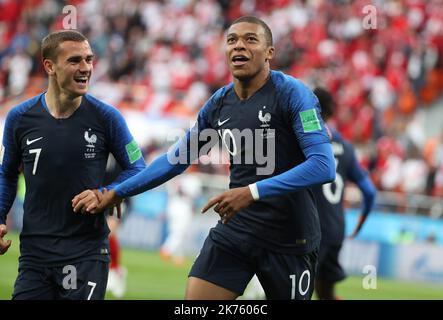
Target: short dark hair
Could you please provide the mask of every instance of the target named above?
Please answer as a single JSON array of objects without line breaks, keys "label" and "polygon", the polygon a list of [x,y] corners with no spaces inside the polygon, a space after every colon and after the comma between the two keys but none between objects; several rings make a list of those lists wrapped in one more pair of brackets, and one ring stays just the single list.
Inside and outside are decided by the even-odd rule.
[{"label": "short dark hair", "polygon": [[316,87],[313,91],[314,93],[317,97],[318,98],[321,109],[321,114],[322,118],[326,121],[327,120],[331,117],[333,116],[335,109],[335,102],[333,97],[329,91],[324,88],[320,87]]},{"label": "short dark hair", "polygon": [[73,30],[62,30],[56,31],[51,33],[45,37],[42,41],[41,46],[41,54],[43,59],[50,59],[56,61],[58,55],[59,49],[59,45],[63,42],[67,41],[71,41],[80,42],[87,41],[87,38],[81,33],[77,31]]},{"label": "short dark hair", "polygon": [[243,22],[257,24],[261,26],[264,30],[267,45],[269,46],[273,46],[273,38],[271,30],[267,24],[262,20],[256,17],[252,16],[244,16],[237,19],[231,23],[231,26],[235,24]]}]

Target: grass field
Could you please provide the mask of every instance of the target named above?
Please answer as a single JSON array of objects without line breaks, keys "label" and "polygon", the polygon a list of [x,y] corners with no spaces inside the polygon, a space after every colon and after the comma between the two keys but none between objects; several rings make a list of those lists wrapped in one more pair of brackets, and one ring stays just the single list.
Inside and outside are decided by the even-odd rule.
[{"label": "grass field", "polygon": [[[161,260],[157,252],[150,252],[131,249],[124,249],[122,255],[122,262],[128,270],[128,289],[124,298],[134,300],[144,299],[149,300],[160,300],[183,299],[188,270],[190,269],[192,261],[190,259],[184,266],[176,266]],[[432,300],[436,299],[443,300],[443,287],[416,283],[410,283],[381,279],[377,280],[377,289],[367,290],[362,289],[362,279],[358,277],[350,277],[338,285],[338,295],[344,299],[360,299],[364,300],[379,299],[427,299]],[[5,238],[13,240],[13,244],[7,254],[0,257],[0,300],[10,299],[14,281],[17,274],[19,247],[18,234],[9,233]],[[110,294],[105,298],[114,299]]]}]

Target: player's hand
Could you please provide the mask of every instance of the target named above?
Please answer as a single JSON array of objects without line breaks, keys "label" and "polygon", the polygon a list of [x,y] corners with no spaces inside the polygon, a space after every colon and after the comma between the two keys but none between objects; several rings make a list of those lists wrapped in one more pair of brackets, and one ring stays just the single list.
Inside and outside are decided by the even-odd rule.
[{"label": "player's hand", "polygon": [[74,213],[75,212],[80,212],[84,213],[89,212],[87,213],[92,212],[92,210],[96,208],[100,201],[103,197],[103,193],[96,189],[92,190],[88,189],[75,196],[72,200],[72,205]]},{"label": "player's hand", "polygon": [[7,228],[5,224],[0,224],[0,255],[1,255],[5,254],[11,245],[12,241],[10,240],[4,240],[3,237],[8,233]]},{"label": "player's hand", "polygon": [[111,209],[111,215],[113,215],[114,209],[115,207],[117,211],[117,217],[121,219],[121,203],[123,199],[118,196],[115,192],[114,190],[107,191],[105,188],[104,191],[103,196],[99,203],[97,207],[90,212],[95,213],[103,211],[106,209]]},{"label": "player's hand", "polygon": [[204,214],[207,210],[215,205],[216,205],[213,210],[219,214],[224,224],[228,223],[230,219],[232,219],[237,212],[246,207],[250,205],[254,200],[250,191],[249,187],[239,187],[241,188],[236,188],[226,191],[219,195],[209,200],[202,210]]},{"label": "player's hand", "polygon": [[358,223],[352,234],[348,237],[351,239],[354,239],[357,235],[361,229],[365,221],[367,216],[364,215],[360,215]]}]

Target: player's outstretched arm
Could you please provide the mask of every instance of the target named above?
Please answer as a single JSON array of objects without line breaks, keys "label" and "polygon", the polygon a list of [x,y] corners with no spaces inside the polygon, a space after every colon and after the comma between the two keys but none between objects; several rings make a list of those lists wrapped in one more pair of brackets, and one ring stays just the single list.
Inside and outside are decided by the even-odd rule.
[{"label": "player's outstretched arm", "polygon": [[11,245],[12,241],[3,239],[3,238],[7,233],[7,228],[5,224],[0,224],[0,255],[1,255],[5,254]]},{"label": "player's outstretched arm", "polygon": [[260,181],[250,186],[252,190],[257,190],[254,196],[254,200],[270,197],[279,196],[288,193],[294,192],[315,185],[331,182],[335,180],[335,162],[332,148],[330,143],[320,143],[304,148],[303,151],[307,159],[300,164],[278,175]]},{"label": "player's outstretched arm", "polygon": [[200,130],[204,130],[207,126],[204,120],[204,109],[211,105],[212,100],[207,102],[199,114],[196,126],[190,129],[180,141],[172,147],[170,151],[156,158],[151,164],[135,175],[120,182],[112,187],[104,196],[96,208],[91,210],[91,213],[97,213],[114,206],[120,203],[125,198],[136,195],[156,187],[166,182],[185,171],[188,167],[198,156],[198,152],[193,154],[190,147],[195,138],[199,146],[198,150],[200,150],[199,140],[198,139]]},{"label": "player's outstretched arm", "polygon": [[154,188],[164,183],[183,172],[189,165],[187,164],[172,164],[168,159],[168,154],[163,154],[157,158],[148,166],[138,174],[117,185],[114,189],[108,191],[95,209],[91,210],[91,213],[97,213],[109,208],[122,201],[122,199],[141,193]]},{"label": "player's outstretched arm", "polygon": [[[109,195],[111,203],[115,201],[136,195],[152,189],[166,182],[185,171],[188,167],[199,155],[201,147],[206,143],[200,140],[199,138],[201,131],[211,126],[206,119],[207,110],[213,107],[214,103],[214,96],[222,94],[223,90],[218,90],[205,104],[200,111],[195,126],[186,132],[186,134],[166,153],[156,158],[151,164],[135,175],[129,178],[123,177],[124,181],[120,181],[116,184],[109,185],[107,190],[114,190],[115,194]],[[192,145],[197,145],[197,150],[192,149]],[[214,144],[218,141],[211,141]],[[100,206],[97,210],[104,207]]]},{"label": "player's outstretched arm", "polygon": [[305,162],[279,175],[271,177],[245,187],[231,189],[213,198],[206,204],[202,210],[203,213],[216,204],[214,209],[222,219],[223,223],[227,223],[238,211],[248,206],[254,201],[263,198],[282,195],[283,194],[292,192],[314,185],[329,182],[335,179],[335,167],[332,149],[330,143],[322,143],[304,149],[307,158]]},{"label": "player's outstretched arm", "polygon": [[353,232],[349,238],[355,238],[361,229],[365,222],[375,202],[376,194],[376,189],[368,175],[366,175],[356,183],[357,184],[363,195],[364,202],[363,205],[362,213],[359,218],[359,220]]}]

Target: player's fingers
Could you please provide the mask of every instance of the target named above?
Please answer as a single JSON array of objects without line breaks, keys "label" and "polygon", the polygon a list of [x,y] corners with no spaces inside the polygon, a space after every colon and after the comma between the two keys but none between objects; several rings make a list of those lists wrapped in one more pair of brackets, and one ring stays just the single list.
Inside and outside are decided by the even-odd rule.
[{"label": "player's fingers", "polygon": [[220,215],[220,216],[223,221],[227,216],[229,212],[230,208],[226,203],[221,209],[216,212]]},{"label": "player's fingers", "polygon": [[78,201],[76,205],[73,207],[73,211],[77,213],[80,209],[81,210],[84,204],[82,200]]},{"label": "player's fingers", "polygon": [[[74,208],[74,212],[78,212],[80,211],[84,212],[88,203],[91,199],[94,199],[91,197],[87,198],[84,198],[78,201]],[[94,195],[93,197],[95,197]]]},{"label": "player's fingers", "polygon": [[[113,199],[107,194],[109,193],[104,187],[103,192],[103,196],[96,208],[91,211],[92,213],[96,213],[104,211],[112,202]],[[111,210],[109,214],[112,215],[113,215],[113,211]]]},{"label": "player's fingers", "polygon": [[90,190],[84,190],[84,191],[77,195],[76,197],[80,200],[88,196],[92,191]]},{"label": "player's fingers", "polygon": [[[96,207],[90,212],[95,213],[102,212],[107,208],[109,204],[109,200],[105,197],[103,197],[102,201],[100,201]],[[110,215],[112,215],[112,209],[110,212]]]},{"label": "player's fingers", "polygon": [[72,207],[75,207],[80,199],[79,195],[77,195],[71,200],[72,202]]},{"label": "player's fingers", "polygon": [[357,233],[354,231],[349,237],[350,239],[354,239],[355,238]]},{"label": "player's fingers", "polygon": [[72,199],[72,206],[75,207],[78,203],[80,201],[89,195],[93,191],[89,190],[86,190],[77,195]]},{"label": "player's fingers", "polygon": [[97,198],[97,199],[99,202],[102,201],[103,197],[103,193],[96,189],[94,190],[93,191],[93,192]]},{"label": "player's fingers", "polygon": [[96,208],[99,203],[97,199],[92,200],[87,206],[86,211],[87,212],[93,213],[92,212],[92,210]]},{"label": "player's fingers", "polygon": [[[216,206],[219,207],[216,212],[220,214],[219,215],[223,216],[227,214],[230,210],[231,208],[228,202],[223,201]],[[213,209],[216,210],[216,208]]]},{"label": "player's fingers", "polygon": [[7,251],[11,245],[12,241],[13,240],[8,240],[6,241],[0,241],[3,243],[0,243],[0,255],[2,255],[7,252]]},{"label": "player's fingers", "polygon": [[225,213],[223,218],[222,220],[223,224],[227,224],[234,216],[236,212],[234,209],[231,209],[229,210]]},{"label": "player's fingers", "polygon": [[81,201],[83,201],[83,204],[81,208],[81,213],[83,213],[83,215],[86,211],[87,206],[88,206],[91,201],[91,199],[89,198],[87,198]]},{"label": "player's fingers", "polygon": [[221,201],[221,197],[219,196],[212,198],[203,208],[201,211],[203,213],[204,213],[210,208],[216,204],[220,201]]},{"label": "player's fingers", "polygon": [[2,225],[4,226],[0,226],[0,237],[2,237],[6,235],[8,231],[7,230],[6,226]]},{"label": "player's fingers", "polygon": [[117,204],[116,206],[117,214],[117,218],[120,219],[121,219],[122,214],[121,205],[122,204]]},{"label": "player's fingers", "polygon": [[228,209],[229,205],[229,202],[222,200],[214,207],[214,211],[221,215],[224,215]]},{"label": "player's fingers", "polygon": [[103,205],[99,203],[92,209],[91,209],[90,213],[95,214],[103,211],[104,209]]},{"label": "player's fingers", "polygon": [[95,207],[98,203],[96,196],[93,194],[91,195],[89,195],[86,199],[85,197],[85,202],[82,208],[82,213],[87,213],[90,206]]},{"label": "player's fingers", "polygon": [[88,205],[88,206],[85,211],[88,213],[93,213],[92,211],[97,207],[97,203],[95,202],[93,203]]}]

